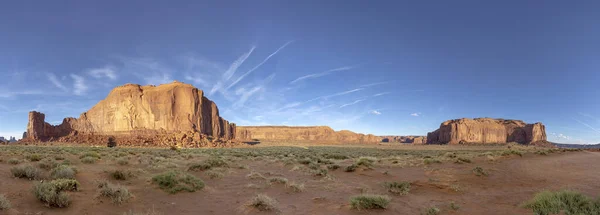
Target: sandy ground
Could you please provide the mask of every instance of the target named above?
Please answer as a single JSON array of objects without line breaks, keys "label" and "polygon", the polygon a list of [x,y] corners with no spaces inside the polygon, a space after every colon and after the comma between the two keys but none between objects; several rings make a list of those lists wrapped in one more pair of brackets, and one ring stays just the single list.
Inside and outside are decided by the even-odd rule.
[{"label": "sandy ground", "polygon": [[[144,167],[134,163],[124,167],[118,167],[112,159],[103,159],[95,164],[73,164],[80,170],[76,177],[82,186],[81,191],[69,193],[73,201],[69,208],[47,208],[31,194],[32,181],[15,178],[10,174],[10,168],[14,166],[7,163],[8,157],[4,157],[4,162],[0,162],[0,192],[11,200],[12,208],[7,211],[0,211],[0,214],[122,214],[130,212],[145,214],[149,211],[154,211],[158,214],[420,214],[427,208],[433,206],[438,207],[442,214],[532,214],[531,210],[523,209],[519,205],[531,198],[535,193],[547,189],[554,190],[568,188],[596,197],[600,192],[600,173],[596,167],[600,160],[600,152],[583,151],[550,154],[546,156],[529,153],[522,157],[512,156],[488,162],[484,157],[474,158],[473,163],[459,164],[448,162],[437,164],[402,167],[395,167],[387,165],[377,165],[372,169],[359,170],[355,172],[345,172],[341,170],[330,171],[331,179],[315,176],[302,171],[292,170],[293,166],[267,160],[241,160],[242,165],[247,165],[248,169],[229,168],[222,179],[211,179],[201,172],[190,172],[206,182],[205,189],[192,193],[167,194],[151,183],[151,176],[163,170],[145,170],[146,173],[127,181],[116,181],[110,178],[106,170],[127,169],[136,170]],[[97,197],[96,180],[105,179],[124,185],[136,196],[124,204],[116,205],[106,199]],[[373,210],[359,211],[351,209],[348,201],[349,197],[361,193],[387,194],[393,199],[390,205],[386,210]],[[303,192],[295,193],[283,185],[267,185],[262,179],[250,179],[245,176],[252,171],[259,172],[268,177],[272,175],[281,176],[298,183],[304,183],[306,187]],[[279,212],[261,212],[244,205],[256,194],[265,194],[278,200]],[[391,195],[381,184],[392,181],[407,181],[412,183],[412,189],[408,195]],[[477,165],[489,171],[489,177],[476,177],[471,171]],[[454,202],[461,207],[457,211],[450,208],[450,202]],[[352,160],[345,160],[341,164],[350,164]],[[251,183],[260,188],[247,187]],[[78,160],[77,156],[72,156],[72,160]]]}]

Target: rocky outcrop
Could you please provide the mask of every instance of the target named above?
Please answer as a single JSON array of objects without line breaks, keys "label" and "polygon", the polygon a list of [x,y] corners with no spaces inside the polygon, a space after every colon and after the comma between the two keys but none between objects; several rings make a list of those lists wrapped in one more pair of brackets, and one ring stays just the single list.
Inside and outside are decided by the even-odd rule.
[{"label": "rocky outcrop", "polygon": [[26,134],[28,141],[36,141],[77,140],[84,136],[89,140],[98,139],[104,139],[108,136],[115,136],[119,139],[125,140],[130,139],[139,140],[143,139],[146,143],[154,145],[167,139],[177,142],[184,142],[194,145],[200,145],[199,141],[204,137],[211,140],[227,141],[235,138],[236,130],[235,124],[230,123],[219,116],[219,111],[215,103],[204,96],[203,92],[191,85],[178,82],[156,86],[142,86],[135,84],[127,84],[113,89],[106,98],[98,103],[88,111],[81,114],[79,118],[65,118],[60,125],[51,125],[45,122],[45,114],[33,111],[29,113],[29,121]]},{"label": "rocky outcrop", "polygon": [[515,142],[523,144],[527,144],[547,141],[546,140],[545,126],[541,123],[527,124],[520,120],[512,120],[485,118],[477,118],[473,119],[466,118],[449,120],[442,123],[439,129],[427,134],[427,144],[459,144],[466,143],[489,144]]},{"label": "rocky outcrop", "polygon": [[349,143],[377,143],[381,141],[381,138],[369,134],[367,135],[353,132],[347,130],[335,131],[331,128],[327,126],[238,126],[236,137],[242,140],[274,141],[288,141],[305,142],[328,143],[338,143],[342,144]]},{"label": "rocky outcrop", "polygon": [[425,144],[427,138],[424,136],[378,136],[380,137],[382,142],[404,143],[421,144]]}]

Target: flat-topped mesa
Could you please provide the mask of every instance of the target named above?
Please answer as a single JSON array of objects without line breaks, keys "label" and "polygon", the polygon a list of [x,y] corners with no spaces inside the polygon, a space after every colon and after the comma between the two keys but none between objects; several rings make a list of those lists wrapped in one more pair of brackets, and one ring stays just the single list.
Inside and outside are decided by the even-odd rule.
[{"label": "flat-topped mesa", "polygon": [[441,124],[439,129],[427,134],[427,144],[458,144],[466,143],[489,144],[515,142],[523,144],[528,144],[542,142],[546,142],[545,126],[539,122],[532,124],[527,124],[520,120],[512,120],[485,118],[477,118],[473,119],[465,118],[445,121]]},{"label": "flat-topped mesa", "polygon": [[401,143],[424,144],[427,142],[427,137],[425,136],[391,136],[387,135],[389,136],[378,136],[380,137],[382,142]]},{"label": "flat-topped mesa", "polygon": [[371,143],[375,144],[382,140],[378,137],[370,134],[366,135],[352,132],[347,130],[335,131],[331,128],[327,126],[238,126],[237,131],[236,138],[243,140],[277,141],[311,142],[324,143]]},{"label": "flat-topped mesa", "polygon": [[79,118],[65,118],[62,124],[55,126],[46,123],[44,114],[34,111],[29,113],[29,122],[26,134],[28,140],[42,141],[57,140],[61,137],[79,135],[113,135],[117,136],[149,134],[147,135],[181,133],[186,134],[183,139],[201,135],[230,140],[235,138],[236,128],[235,124],[230,123],[219,116],[219,111],[215,103],[204,96],[203,91],[196,88],[191,85],[175,81],[168,84],[143,86],[135,84],[127,84],[114,88],[105,99],[100,101],[88,111],[81,114]]}]

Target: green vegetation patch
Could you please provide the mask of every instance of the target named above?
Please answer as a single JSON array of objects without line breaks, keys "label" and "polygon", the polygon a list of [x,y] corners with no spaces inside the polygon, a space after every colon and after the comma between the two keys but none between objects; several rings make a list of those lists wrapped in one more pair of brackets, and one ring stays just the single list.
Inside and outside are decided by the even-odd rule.
[{"label": "green vegetation patch", "polygon": [[203,181],[194,176],[190,174],[178,171],[169,171],[161,174],[157,175],[152,178],[152,182],[158,185],[163,190],[172,194],[177,193],[181,191],[195,192],[195,191],[203,189],[205,185]]}]

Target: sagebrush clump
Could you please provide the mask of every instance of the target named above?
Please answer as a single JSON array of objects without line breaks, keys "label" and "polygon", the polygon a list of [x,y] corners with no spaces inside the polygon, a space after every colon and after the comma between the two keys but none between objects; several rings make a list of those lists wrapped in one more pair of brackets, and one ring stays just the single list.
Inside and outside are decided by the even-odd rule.
[{"label": "sagebrush clump", "polygon": [[3,195],[5,194],[0,194],[0,211],[9,209],[11,208],[11,204],[9,200]]},{"label": "sagebrush clump", "polygon": [[111,199],[113,203],[118,204],[125,202],[132,197],[132,195],[128,190],[127,188],[119,185],[114,185],[106,181],[103,181],[98,184],[99,192],[98,190],[98,195],[102,197],[106,197]]},{"label": "sagebrush clump", "polygon": [[261,211],[270,211],[277,210],[277,201],[274,199],[266,195],[262,194],[257,194],[247,205],[255,208]]},{"label": "sagebrush clump", "polygon": [[194,176],[187,173],[176,171],[168,171],[153,177],[152,180],[153,183],[158,184],[161,189],[172,194],[182,191],[195,192],[195,191],[203,189],[205,185],[203,181],[199,179]]},{"label": "sagebrush clump", "polygon": [[399,195],[407,195],[411,188],[411,184],[408,182],[402,182],[400,183],[396,182],[393,182],[389,183],[385,183],[384,185],[388,190],[388,192]]},{"label": "sagebrush clump", "polygon": [[531,209],[534,214],[544,215],[553,214],[559,214],[564,213],[565,215],[594,214],[600,214],[600,198],[593,199],[578,192],[570,190],[564,190],[560,191],[544,191],[536,194],[533,199],[530,200],[522,205],[523,207]]},{"label": "sagebrush clump", "polygon": [[36,183],[33,187],[33,193],[36,198],[48,206],[61,208],[70,206],[71,201],[68,195],[59,188],[56,184],[49,182],[42,182],[40,183]]},{"label": "sagebrush clump", "polygon": [[390,200],[391,201],[390,197],[383,195],[366,194],[363,194],[359,195],[353,196],[350,198],[350,202],[351,208],[360,210],[367,209],[386,209],[389,204]]},{"label": "sagebrush clump", "polygon": [[37,168],[27,164],[27,165],[16,166],[16,167],[11,168],[11,173],[15,176],[13,177],[31,179],[29,180],[39,179],[41,174],[41,170]]}]

